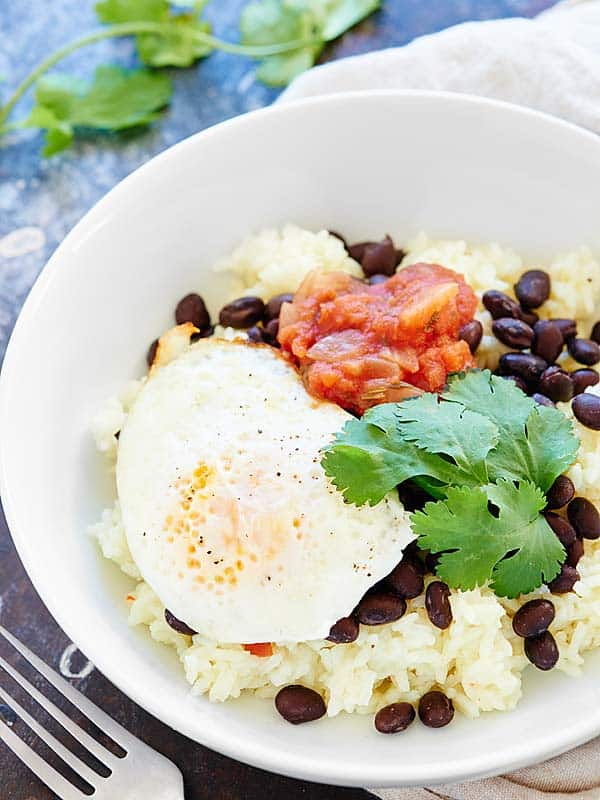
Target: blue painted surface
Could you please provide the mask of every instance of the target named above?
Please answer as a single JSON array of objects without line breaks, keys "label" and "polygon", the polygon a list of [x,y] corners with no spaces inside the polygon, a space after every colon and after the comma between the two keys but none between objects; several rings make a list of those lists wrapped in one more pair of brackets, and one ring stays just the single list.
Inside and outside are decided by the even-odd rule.
[{"label": "blue painted surface", "polygon": [[[26,225],[42,228],[46,244],[35,252],[11,258],[0,258],[0,360],[18,312],[32,284],[48,257],[71,227],[104,194],[123,177],[160,151],[193,133],[235,115],[269,104],[279,93],[252,80],[252,63],[248,59],[217,53],[190,69],[171,71],[175,86],[174,100],[166,116],[145,133],[123,136],[95,136],[81,142],[65,154],[45,162],[38,156],[42,137],[33,131],[11,135],[9,146],[0,150],[0,236]],[[414,38],[469,19],[488,19],[501,16],[532,16],[553,4],[553,0],[385,0],[381,11],[327,50],[324,60],[405,43]],[[0,0],[0,91],[4,97],[47,53],[96,26],[92,0],[31,0],[19,3]],[[60,65],[59,70],[88,76],[99,62],[114,62],[131,67],[136,61],[131,40],[110,40],[79,51]],[[237,21],[245,0],[212,0],[207,9],[216,34],[234,41],[237,35]],[[17,111],[27,113],[28,97]]]}]

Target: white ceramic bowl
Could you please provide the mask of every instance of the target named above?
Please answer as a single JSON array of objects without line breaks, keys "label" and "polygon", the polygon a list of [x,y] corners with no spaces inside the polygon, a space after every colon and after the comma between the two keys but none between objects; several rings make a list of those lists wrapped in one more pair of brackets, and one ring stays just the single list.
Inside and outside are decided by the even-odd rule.
[{"label": "white ceramic bowl", "polygon": [[85,216],[54,254],[25,304],[6,355],[0,390],[1,491],[11,531],[27,571],[51,613],[100,670],[130,697],[173,728],[218,751],[263,768],[316,781],[373,786],[445,782],[497,773],[547,758],[600,733],[599,653],[589,657],[581,679],[527,670],[523,702],[514,713],[485,715],[475,722],[461,718],[438,732],[416,725],[399,737],[376,735],[369,716],[340,717],[301,727],[290,726],[274,713],[270,702],[247,700],[216,705],[191,695],[175,656],[141,631],[128,628],[123,594],[131,583],[101,556],[84,531],[110,500],[110,487],[89,435],[89,420],[105,398],[143,370],[147,344],[172,322],[172,309],[179,296],[197,288],[217,310],[224,288],[207,267],[253,230],[290,221],[315,229],[330,226],[352,239],[378,237],[388,231],[401,239],[423,229],[437,236],[501,241],[527,253],[546,255],[584,243],[600,250],[600,139],[577,128],[533,112],[481,99],[430,93],[373,93],[336,96],[276,107],[234,119],[176,145],[127,178]]}]

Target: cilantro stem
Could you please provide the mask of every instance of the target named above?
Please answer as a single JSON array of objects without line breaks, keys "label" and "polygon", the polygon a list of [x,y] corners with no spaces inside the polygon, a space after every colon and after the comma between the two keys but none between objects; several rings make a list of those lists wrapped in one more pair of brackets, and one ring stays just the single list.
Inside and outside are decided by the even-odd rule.
[{"label": "cilantro stem", "polygon": [[[141,34],[151,34],[166,35],[172,32],[182,36],[182,31],[171,23],[164,23],[144,21],[111,25],[91,32],[63,46],[40,63],[18,86],[5,104],[0,109],[0,132],[6,132],[7,128],[4,124],[16,105],[37,80],[56,64],[77,50],[90,44],[106,39]],[[228,42],[201,31],[185,32],[185,34],[200,42],[227,53],[241,55],[252,58],[262,58],[288,52],[315,43],[311,40],[299,40],[268,46],[251,46]]]}]

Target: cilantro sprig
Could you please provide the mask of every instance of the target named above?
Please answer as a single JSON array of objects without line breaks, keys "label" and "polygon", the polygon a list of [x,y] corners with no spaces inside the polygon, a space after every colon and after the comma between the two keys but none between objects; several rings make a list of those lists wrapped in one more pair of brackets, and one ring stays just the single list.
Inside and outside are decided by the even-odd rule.
[{"label": "cilantro sprig", "polygon": [[258,46],[294,40],[305,43],[289,52],[269,56],[262,60],[257,70],[257,77],[269,86],[284,86],[299,74],[313,66],[327,43],[336,39],[380,7],[382,0],[282,0],[256,0],[248,4],[241,15],[240,28],[243,44]]},{"label": "cilantro sprig", "polygon": [[168,103],[171,95],[171,84],[167,76],[142,70],[126,71],[116,66],[100,66],[96,70],[93,80],[89,82],[58,75],[47,76],[38,82],[35,94],[36,104],[23,125],[27,127],[45,128],[47,132],[43,155],[50,156],[68,147],[72,142],[77,129],[93,129],[105,131],[117,131],[148,124],[157,118],[161,109]]},{"label": "cilantro sprig", "polygon": [[453,588],[469,589],[488,582],[499,596],[515,597],[555,578],[566,553],[541,513],[546,504],[545,494],[556,478],[575,461],[579,444],[571,423],[558,409],[539,406],[514,385],[485,371],[473,371],[451,377],[442,395],[428,394],[396,404],[384,404],[369,410],[361,420],[350,420],[323,453],[323,468],[348,503],[375,505],[401,482],[411,478],[436,499],[410,518],[421,547],[442,554],[436,571]]},{"label": "cilantro sprig", "polygon": [[[43,155],[50,156],[70,146],[77,133],[87,130],[116,131],[146,125],[154,121],[171,100],[172,89],[171,80],[153,70],[164,67],[188,67],[216,50],[258,59],[257,78],[268,85],[282,86],[313,65],[327,42],[338,37],[381,6],[381,0],[253,0],[243,10],[240,19],[241,43],[227,42],[212,35],[209,22],[202,17],[207,0],[99,0],[96,5],[97,17],[104,26],[64,46],[45,59],[21,83],[0,107],[0,138],[10,131],[35,127],[47,132]],[[92,81],[84,82],[75,77],[63,75],[44,79],[45,74],[64,58],[79,49],[104,39],[135,36],[137,54],[144,67],[127,71],[112,65],[99,66]],[[35,105],[27,118],[14,121],[10,119],[19,101],[35,85]]]}]

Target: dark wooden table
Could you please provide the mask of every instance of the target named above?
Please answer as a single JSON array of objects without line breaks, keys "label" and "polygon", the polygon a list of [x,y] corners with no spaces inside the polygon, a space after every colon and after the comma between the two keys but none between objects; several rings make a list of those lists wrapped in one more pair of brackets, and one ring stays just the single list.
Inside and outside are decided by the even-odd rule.
[{"label": "dark wooden table", "polygon": [[[49,255],[73,224],[114,184],[148,158],[188,135],[224,119],[270,103],[278,93],[249,79],[250,62],[218,53],[192,69],[174,71],[175,98],[166,118],[144,134],[124,138],[90,138],[66,154],[45,163],[39,157],[40,138],[34,134],[14,137],[9,147],[0,151],[0,237],[24,227],[34,227],[37,246],[29,252],[9,257],[0,255],[0,359],[24,298]],[[71,679],[76,686],[143,740],[172,759],[184,772],[187,800],[261,800],[266,796],[291,800],[366,800],[367,792],[305,783],[269,774],[225,758],[168,729],[121,694],[97,670],[90,671],[84,658],[75,652],[69,670],[74,675],[83,670],[86,677]],[[554,4],[552,0],[384,0],[384,9],[326,51],[325,59],[406,43],[413,38],[468,19],[486,19],[502,16],[531,16]],[[18,4],[0,0],[0,74],[5,82],[0,87],[12,87],[46,54],[95,25],[92,0],[27,0]],[[46,611],[20,564],[0,511],[0,616],[2,623],[29,644],[52,666],[67,668],[69,641]],[[0,800],[46,800],[53,796],[0,744]],[[131,43],[122,41],[102,44],[73,55],[60,69],[88,74],[99,61],[115,61],[127,65],[134,63]],[[216,33],[234,40],[242,0],[213,0],[208,7]]]}]

